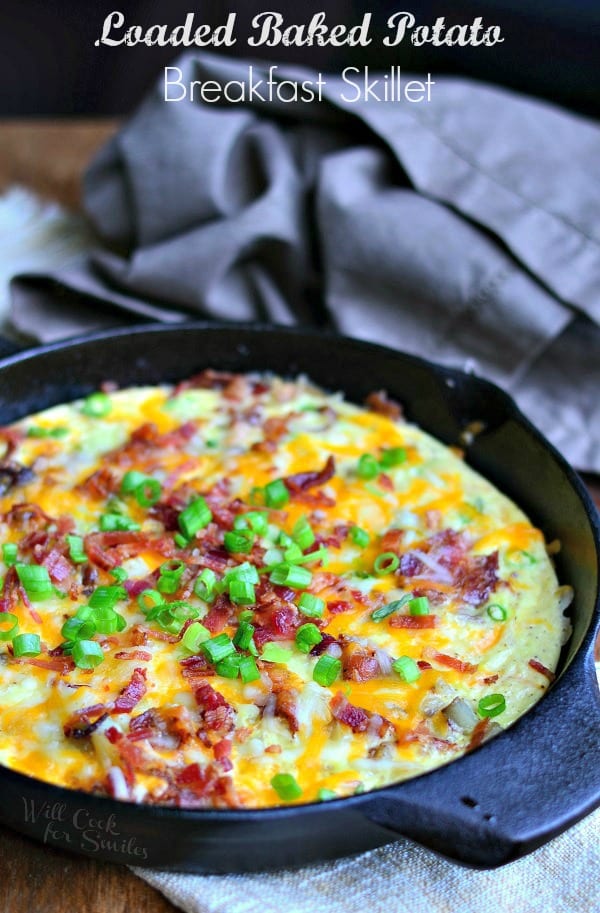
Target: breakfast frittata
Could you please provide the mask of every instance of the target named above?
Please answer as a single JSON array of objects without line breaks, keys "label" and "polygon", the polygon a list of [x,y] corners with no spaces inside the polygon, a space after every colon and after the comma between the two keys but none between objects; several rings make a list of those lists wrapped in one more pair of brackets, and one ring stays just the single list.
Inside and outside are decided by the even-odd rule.
[{"label": "breakfast frittata", "polygon": [[564,613],[571,591],[558,585],[544,539],[516,506],[464,463],[460,455],[402,419],[400,408],[382,392],[372,394],[361,409],[300,379],[291,383],[269,375],[233,375],[208,370],[178,385],[99,391],[78,402],[57,406],[0,430],[0,763],[46,781],[136,802],[193,807],[259,807],[343,797],[414,776],[467,752],[527,710],[550,685],[568,629]]}]

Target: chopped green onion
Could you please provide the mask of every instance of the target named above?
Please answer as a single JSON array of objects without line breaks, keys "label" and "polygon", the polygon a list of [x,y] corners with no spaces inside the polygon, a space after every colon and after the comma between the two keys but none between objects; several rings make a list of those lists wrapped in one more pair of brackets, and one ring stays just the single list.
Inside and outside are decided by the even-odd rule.
[{"label": "chopped green onion", "polygon": [[260,580],[259,574],[255,566],[247,562],[245,562],[227,571],[223,578],[223,582],[228,586],[232,580],[242,580],[248,583],[254,584],[258,584]]},{"label": "chopped green onion", "polygon": [[313,670],[313,680],[323,687],[329,687],[338,677],[342,668],[341,660],[324,653],[318,660]]},{"label": "chopped green onion", "polygon": [[19,626],[19,621],[17,616],[11,613],[0,613],[0,641],[4,641],[11,640],[15,635]]},{"label": "chopped green onion", "polygon": [[301,549],[296,543],[292,542],[292,544],[287,547],[284,552],[284,561],[289,564],[301,562],[304,556]]},{"label": "chopped green onion", "polygon": [[375,457],[369,454],[363,454],[359,459],[356,471],[359,478],[363,480],[371,480],[378,476],[380,471],[379,465]]},{"label": "chopped green onion", "polygon": [[110,413],[112,406],[111,401],[108,395],[102,392],[96,392],[89,395],[85,400],[81,409],[81,413],[89,417],[100,418],[104,417]]},{"label": "chopped green onion", "polygon": [[350,537],[353,543],[359,547],[364,548],[368,546],[370,541],[370,534],[365,530],[356,526],[352,526],[350,529]]},{"label": "chopped green onion", "polygon": [[314,624],[309,622],[299,627],[295,636],[295,642],[298,649],[302,652],[308,654],[314,646],[322,641],[323,637],[318,627]]},{"label": "chopped green onion", "polygon": [[69,431],[67,427],[59,426],[52,428],[46,428],[38,426],[31,426],[27,431],[27,436],[31,438],[62,438],[68,435]]},{"label": "chopped green onion", "polygon": [[500,693],[487,695],[478,702],[478,711],[480,716],[490,718],[494,717],[502,713],[506,710],[506,701],[504,695]]},{"label": "chopped green onion", "polygon": [[187,547],[188,543],[188,539],[179,532],[174,534],[174,542],[177,547],[182,549]]},{"label": "chopped green onion", "polygon": [[204,497],[200,496],[189,504],[181,513],[178,520],[180,530],[188,539],[192,539],[198,531],[208,526],[212,519],[212,513]]},{"label": "chopped green onion", "polygon": [[111,576],[116,580],[117,584],[121,584],[128,578],[128,574],[126,570],[122,567],[115,567],[109,571],[110,576]]},{"label": "chopped green onion", "polygon": [[277,540],[277,544],[284,549],[289,547],[295,544],[292,538],[283,530],[279,532]]},{"label": "chopped green onion", "polygon": [[239,626],[234,636],[233,641],[234,645],[240,649],[245,650],[249,648],[255,629],[255,627],[247,621],[240,621]]},{"label": "chopped green onion", "polygon": [[11,567],[16,563],[18,554],[18,547],[16,543],[6,543],[2,545],[2,551],[3,561],[6,567]]},{"label": "chopped green onion", "polygon": [[392,664],[392,668],[399,676],[402,680],[408,683],[412,683],[418,680],[421,674],[420,670],[416,662],[411,658],[405,655],[395,660]]},{"label": "chopped green onion", "polygon": [[312,573],[307,569],[301,566],[284,564],[282,563],[274,568],[269,578],[271,582],[277,585],[286,586],[296,589],[306,589],[312,581]]},{"label": "chopped green onion", "polygon": [[374,571],[379,576],[384,576],[393,573],[398,569],[400,562],[398,556],[392,552],[383,552],[375,559],[374,566]]},{"label": "chopped green onion", "polygon": [[320,788],[317,794],[317,801],[326,801],[331,800],[337,798],[337,793],[330,789],[324,788]]},{"label": "chopped green onion", "polygon": [[123,494],[132,494],[135,492],[139,485],[146,481],[147,477],[145,474],[134,470],[129,471],[123,476],[120,487]]},{"label": "chopped green onion", "polygon": [[302,795],[302,790],[293,775],[285,773],[280,773],[273,776],[270,782],[272,787],[280,798],[285,801],[291,801],[298,798]]},{"label": "chopped green onion", "polygon": [[239,530],[235,531],[229,531],[224,534],[224,545],[227,551],[234,553],[247,553],[251,551],[255,538],[255,534],[250,530]]},{"label": "chopped green onion", "polygon": [[387,469],[393,468],[405,462],[407,458],[407,453],[404,447],[395,447],[393,448],[387,448],[383,449],[380,459],[380,468]]},{"label": "chopped green onion", "polygon": [[292,535],[293,540],[302,551],[304,551],[309,547],[315,543],[315,535],[305,516],[303,516],[298,519],[293,528]]},{"label": "chopped green onion", "polygon": [[90,640],[81,640],[73,643],[72,650],[72,656],[77,667],[83,669],[92,669],[98,666],[104,660],[104,654],[101,647],[97,642]]},{"label": "chopped green onion", "polygon": [[250,511],[246,513],[238,515],[235,519],[233,524],[234,530],[251,529],[257,536],[265,536],[268,530],[268,514],[263,511]]},{"label": "chopped green onion", "polygon": [[279,479],[267,484],[264,489],[265,497],[265,502],[267,507],[277,509],[282,507],[289,502],[290,498],[289,492],[283,480]]},{"label": "chopped green onion", "polygon": [[36,656],[41,653],[41,643],[40,636],[36,634],[28,634],[24,633],[15,635],[12,640],[13,651],[14,657],[23,657]]},{"label": "chopped green onion", "polygon": [[324,612],[325,605],[325,601],[321,598],[308,593],[302,593],[297,605],[301,613],[309,617],[322,617]]},{"label": "chopped green onion", "polygon": [[254,657],[250,656],[244,656],[240,658],[239,669],[241,679],[243,683],[248,683],[260,679],[260,673],[256,664]]},{"label": "chopped green onion", "polygon": [[267,662],[281,663],[282,664],[286,663],[291,659],[292,655],[291,651],[281,647],[277,644],[273,642],[269,642],[264,645],[262,653],[260,658]]},{"label": "chopped green onion", "polygon": [[196,579],[194,586],[194,594],[204,601],[211,602],[214,598],[217,579],[215,572],[208,568],[204,568]]},{"label": "chopped green onion", "polygon": [[162,563],[159,569],[159,578],[157,582],[157,588],[161,593],[172,594],[176,592],[180,586],[180,581],[186,566],[183,561],[177,559]]},{"label": "chopped green onion", "polygon": [[412,594],[407,594],[400,599],[393,601],[380,607],[372,612],[370,617],[373,621],[377,622],[381,621],[401,608],[412,599]]},{"label": "chopped green onion", "polygon": [[151,589],[147,589],[138,594],[137,601],[139,607],[145,614],[149,612],[154,608],[165,603],[161,595],[157,590]]},{"label": "chopped green onion", "polygon": [[430,612],[429,602],[427,597],[418,597],[410,600],[408,606],[410,615],[415,616],[421,616],[428,615]]},{"label": "chopped green onion", "polygon": [[502,606],[498,604],[491,604],[487,609],[487,613],[491,620],[498,622],[505,621],[508,616],[507,610]]},{"label": "chopped green onion", "polygon": [[193,653],[197,652],[201,644],[212,637],[210,631],[203,625],[199,622],[193,622],[186,630],[183,635],[181,642],[186,649]]},{"label": "chopped green onion", "polygon": [[252,488],[248,496],[248,503],[254,506],[265,505],[265,493],[264,489],[256,486]]},{"label": "chopped green onion", "polygon": [[256,603],[256,598],[253,584],[241,579],[233,579],[229,585],[229,595],[232,602],[238,605],[252,605]]},{"label": "chopped green onion", "polygon": [[315,561],[321,561],[324,565],[328,564],[329,556],[327,548],[322,546],[316,550],[304,555],[293,563],[297,565],[311,563]]},{"label": "chopped green onion", "polygon": [[240,623],[246,621],[252,621],[254,617],[254,610],[244,610],[239,613],[238,619]]},{"label": "chopped green onion", "polygon": [[124,587],[117,585],[112,585],[108,586],[99,586],[92,594],[88,602],[90,608],[95,609],[113,609],[116,603],[127,598],[127,592]]},{"label": "chopped green onion", "polygon": [[83,563],[87,561],[87,556],[84,550],[84,542],[82,537],[75,535],[67,535],[66,538],[69,548],[69,554],[72,561],[76,563]]},{"label": "chopped green onion", "polygon": [[143,482],[138,485],[135,490],[135,497],[139,505],[144,508],[150,507],[157,503],[160,498],[162,491],[162,487],[159,481],[153,478],[146,478]]},{"label": "chopped green onion", "polygon": [[15,565],[19,579],[31,601],[40,601],[45,599],[54,594],[54,589],[49,577],[48,571],[46,567],[37,565],[29,565],[17,563]]},{"label": "chopped green onion", "polygon": [[220,634],[206,641],[201,644],[201,649],[212,663],[215,664],[231,654],[235,653],[235,646],[229,637],[225,634]]},{"label": "chopped green onion", "polygon": [[223,677],[233,679],[237,678],[239,674],[241,661],[242,657],[237,654],[230,654],[220,661],[215,666],[215,671]]},{"label": "chopped green onion", "polygon": [[75,641],[83,639],[87,640],[94,636],[97,630],[95,622],[91,619],[84,619],[76,615],[66,620],[61,629],[61,636],[68,641]]},{"label": "chopped green onion", "polygon": [[100,516],[99,527],[101,531],[136,531],[140,529],[140,524],[120,514],[114,513],[107,513]]},{"label": "chopped green onion", "polygon": [[[107,635],[115,633],[119,633],[125,629],[127,625],[125,618],[111,608],[104,608],[99,608],[94,611],[93,620],[96,625],[97,632],[101,634]],[[66,639],[76,639],[68,637],[63,633]],[[87,639],[82,636],[78,639]]]}]

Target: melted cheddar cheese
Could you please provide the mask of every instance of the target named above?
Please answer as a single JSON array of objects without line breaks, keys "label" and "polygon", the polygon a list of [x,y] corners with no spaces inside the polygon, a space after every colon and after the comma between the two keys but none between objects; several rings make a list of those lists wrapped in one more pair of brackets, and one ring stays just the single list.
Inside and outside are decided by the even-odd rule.
[{"label": "melted cheddar cheese", "polygon": [[[524,713],[547,689],[568,631],[564,613],[569,588],[559,588],[542,536],[515,505],[463,462],[460,455],[400,418],[393,404],[378,394],[371,409],[360,408],[300,380],[288,383],[276,377],[224,375],[209,370],[181,385],[127,389],[52,408],[0,431],[0,530],[2,591],[0,595],[0,761],[10,768],[62,786],[100,792],[131,801],[190,806],[260,807],[346,795],[412,777],[465,753]],[[237,590],[230,581],[244,577],[247,585]]]}]

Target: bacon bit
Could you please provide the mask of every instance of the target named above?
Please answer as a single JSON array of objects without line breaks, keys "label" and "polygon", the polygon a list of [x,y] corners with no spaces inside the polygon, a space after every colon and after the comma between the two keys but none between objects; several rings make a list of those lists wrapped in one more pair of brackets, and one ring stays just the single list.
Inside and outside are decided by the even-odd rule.
[{"label": "bacon bit", "polygon": [[116,744],[123,739],[123,734],[115,727],[111,726],[104,731],[104,734],[108,740],[112,744]]},{"label": "bacon bit", "polygon": [[[463,661],[462,661],[455,657],[442,653],[434,652],[431,657],[435,662],[464,674],[471,674],[477,671],[478,665]],[[424,618],[429,616],[420,616]]]},{"label": "bacon bit", "polygon": [[0,440],[4,440],[6,444],[6,450],[4,454],[4,459],[9,458],[14,452],[22,441],[25,439],[26,435],[24,431],[20,429],[6,427],[2,427],[0,430]]},{"label": "bacon bit", "polygon": [[404,530],[394,528],[388,530],[383,536],[381,540],[381,551],[391,551],[398,555],[400,550],[404,536]]},{"label": "bacon bit", "polygon": [[498,674],[493,674],[495,675],[488,676],[482,679],[483,684],[488,685],[494,684],[497,680],[498,680],[499,676]]},{"label": "bacon bit", "polygon": [[143,698],[147,691],[146,678],[146,669],[136,667],[130,681],[120,692],[115,702],[114,706],[113,713],[129,713],[139,702]]},{"label": "bacon bit", "polygon": [[55,549],[52,549],[42,561],[41,564],[47,568],[51,580],[56,583],[61,583],[67,579],[71,573],[72,567],[63,555]]},{"label": "bacon bit", "polygon": [[335,462],[334,458],[331,454],[327,460],[322,470],[294,474],[283,479],[288,490],[293,497],[300,492],[304,492],[313,487],[321,486],[331,479],[335,473]]},{"label": "bacon bit", "polygon": [[235,612],[235,608],[226,593],[219,595],[211,607],[206,617],[202,620],[202,624],[214,635],[218,634],[223,631],[230,622]]},{"label": "bacon bit", "polygon": [[358,682],[363,682],[374,678],[381,674],[379,664],[374,650],[363,647],[357,643],[351,641],[343,643],[342,652],[342,658],[343,678],[346,680],[352,680]]},{"label": "bacon bit", "polygon": [[396,614],[391,617],[389,623],[390,626],[396,628],[423,629],[429,629],[437,626],[437,616],[432,614],[419,616],[403,615]]},{"label": "bacon bit", "polygon": [[543,675],[551,682],[555,681],[556,676],[553,672],[536,659],[534,658],[529,660],[528,665],[533,669],[539,673]]},{"label": "bacon bit", "polygon": [[495,589],[498,582],[499,555],[497,550],[488,555],[472,557],[467,563],[465,570],[459,577],[458,582],[462,592],[463,599],[471,605],[478,606],[484,603]]},{"label": "bacon bit", "polygon": [[323,633],[321,642],[317,644],[311,649],[310,654],[314,656],[318,656],[323,654],[328,648],[334,644],[340,645],[338,640],[330,634]]},{"label": "bacon bit", "polygon": [[446,601],[446,594],[441,590],[435,589],[432,587],[413,587],[412,591],[414,598],[422,597],[426,597],[431,604],[435,606],[440,606]]},{"label": "bacon bit", "polygon": [[53,519],[49,516],[36,504],[25,502],[13,505],[3,518],[7,524],[21,529],[46,527],[52,523]]},{"label": "bacon bit", "polygon": [[201,718],[206,729],[221,733],[230,731],[234,727],[233,716],[233,709],[221,694],[217,691],[207,682],[202,682],[194,691],[195,698],[201,713]]},{"label": "bacon bit", "polygon": [[167,558],[172,558],[175,553],[175,547],[172,539],[168,537],[154,537],[140,532],[117,531],[113,532],[97,532],[89,534],[85,537],[85,550],[91,562],[104,570],[110,570],[129,558],[136,557],[144,551],[155,551]]},{"label": "bacon bit", "polygon": [[96,500],[106,500],[110,495],[115,493],[120,488],[120,482],[116,475],[107,467],[102,467],[95,471],[76,487],[76,490],[84,493]]},{"label": "bacon bit", "polygon": [[378,483],[381,488],[388,491],[394,491],[394,485],[392,479],[388,475],[384,473],[380,473],[377,480]]},{"label": "bacon bit", "polygon": [[275,715],[285,719],[293,736],[299,729],[299,723],[297,715],[297,705],[299,693],[298,688],[302,686],[298,677],[285,668],[273,667],[269,664],[264,664],[264,670],[272,684],[272,690],[276,697],[275,706]]},{"label": "bacon bit", "polygon": [[214,790],[216,784],[217,776],[215,769],[210,765],[201,768],[196,761],[176,773],[175,778],[176,784],[181,787],[186,787],[190,789],[199,797],[205,797],[210,795]]},{"label": "bacon bit", "polygon": [[400,419],[403,413],[402,408],[397,402],[389,398],[385,390],[370,392],[365,401],[366,407],[371,411],[394,420]]},{"label": "bacon bit", "polygon": [[471,751],[478,747],[484,739],[490,722],[489,718],[483,718],[477,722],[472,732],[470,740],[466,750]]},{"label": "bacon bit", "polygon": [[341,600],[337,600],[333,601],[327,601],[327,607],[331,615],[335,615],[350,611],[353,609],[353,604],[347,601]]},{"label": "bacon bit", "polygon": [[71,738],[78,739],[87,737],[93,733],[108,716],[108,711],[106,706],[102,704],[97,704],[92,706],[75,711],[64,725],[63,730],[66,737]]},{"label": "bacon bit", "polygon": [[199,686],[207,676],[211,676],[215,674],[213,666],[209,663],[208,659],[202,655],[195,655],[186,658],[180,661],[180,665],[182,668],[182,675],[191,687],[193,689]]},{"label": "bacon bit", "polygon": [[431,664],[429,662],[422,660],[417,661],[417,663],[418,668],[422,671],[429,670],[433,668]]},{"label": "bacon bit", "polygon": [[53,671],[65,675],[73,671],[75,667],[74,661],[69,657],[66,656],[62,658],[58,657],[47,660],[32,657],[20,659],[16,659],[13,661],[20,664],[23,663],[35,666],[49,671]]},{"label": "bacon bit", "polygon": [[318,550],[320,546],[340,548],[346,538],[347,538],[350,528],[349,524],[337,524],[329,536],[318,535],[315,540],[314,544],[305,552],[309,554]]},{"label": "bacon bit", "polygon": [[251,449],[255,451],[271,453],[275,451],[279,442],[285,435],[288,431],[288,423],[297,413],[291,413],[285,416],[274,416],[269,418],[264,422],[263,427],[264,439],[254,444]]},{"label": "bacon bit", "polygon": [[145,651],[139,650],[135,650],[130,652],[122,651],[114,654],[114,658],[120,660],[132,660],[148,662],[152,659],[152,655]]},{"label": "bacon bit", "polygon": [[281,745],[273,744],[268,746],[264,749],[265,753],[274,754],[280,754],[282,751]]},{"label": "bacon bit", "polygon": [[240,376],[230,372],[222,372],[211,369],[206,369],[201,372],[179,383],[174,389],[171,398],[178,396],[182,391],[193,389],[200,389],[223,390],[233,381]]},{"label": "bacon bit", "polygon": [[355,732],[366,732],[374,721],[377,725],[377,736],[382,737],[395,729],[389,721],[377,714],[372,714],[359,707],[351,704],[341,692],[337,692],[331,701],[330,706],[333,717],[343,724],[347,725]]}]

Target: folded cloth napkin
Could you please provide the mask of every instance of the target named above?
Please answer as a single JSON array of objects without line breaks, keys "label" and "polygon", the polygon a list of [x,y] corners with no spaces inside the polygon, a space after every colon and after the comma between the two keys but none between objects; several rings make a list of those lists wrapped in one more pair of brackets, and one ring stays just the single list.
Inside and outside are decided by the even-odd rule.
[{"label": "folded cloth napkin", "polygon": [[[164,78],[121,131],[99,154],[85,177],[85,206],[105,246],[77,265],[41,276],[20,276],[13,286],[12,321],[20,332],[43,341],[138,319],[177,321],[192,314],[236,320],[265,320],[335,327],[348,334],[382,342],[488,375],[509,390],[543,431],[581,469],[600,470],[600,128],[582,118],[504,90],[462,79],[436,78],[429,102],[344,101],[341,78],[328,76],[322,101],[289,103],[278,101],[216,105],[193,101],[164,102]],[[267,77],[269,66],[202,53],[185,55],[178,63],[184,84],[193,79],[248,82],[250,64],[254,80]],[[315,79],[309,71],[280,66],[276,79]]]}]

